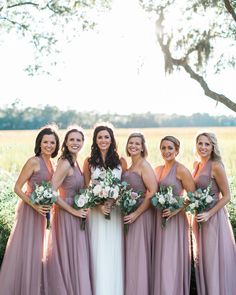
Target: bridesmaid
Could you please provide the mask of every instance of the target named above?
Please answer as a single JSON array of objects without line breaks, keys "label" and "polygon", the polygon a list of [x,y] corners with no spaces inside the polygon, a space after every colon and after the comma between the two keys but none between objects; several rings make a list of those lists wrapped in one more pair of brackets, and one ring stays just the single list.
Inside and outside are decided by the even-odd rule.
[{"label": "bridesmaid", "polygon": [[73,208],[74,198],[79,189],[84,187],[84,178],[77,161],[77,156],[84,143],[84,134],[79,128],[72,128],[67,131],[62,146],[62,152],[58,162],[58,165],[52,180],[52,184],[55,190],[59,189],[59,193],[58,204],[55,208],[52,220],[52,229],[49,236],[45,266],[44,282],[45,294],[54,295],[92,295],[90,273],[89,248],[87,231],[80,230],[80,218],[87,216],[87,210],[83,209],[77,210]]},{"label": "bridesmaid", "polygon": [[150,200],[157,188],[155,176],[154,172],[149,162],[145,159],[147,155],[147,150],[144,136],[140,133],[132,133],[128,138],[126,149],[127,155],[131,157],[132,164],[122,176],[122,180],[126,181],[135,192],[143,192],[144,196],[141,201],[139,207],[132,213],[124,217],[124,223],[129,225],[129,230],[125,238],[126,263],[125,276],[125,295],[149,295],[151,291],[151,261],[152,255],[151,251],[153,231],[153,210],[150,206]]},{"label": "bridesmaid", "polygon": [[[50,126],[45,126],[37,135],[34,149],[35,155],[27,160],[16,182],[14,190],[20,199],[18,202],[16,209],[15,223],[9,238],[0,274],[0,293],[6,295],[40,295],[42,270],[43,246],[46,227],[46,213],[50,211],[50,206],[33,205],[30,201],[30,196],[36,184],[40,185],[44,181],[50,181],[53,174],[53,167],[50,159],[56,157],[59,149],[59,138],[57,132]],[[22,187],[27,184],[26,192]]]},{"label": "bridesmaid", "polygon": [[[197,188],[206,189],[210,182],[212,182],[212,188],[211,192],[215,201],[209,210],[195,216],[193,225],[194,249],[196,272],[196,279],[198,295],[232,295],[236,294],[236,281],[235,277],[236,269],[236,247],[231,225],[229,220],[227,211],[225,206],[230,200],[230,192],[227,178],[224,166],[220,154],[216,137],[213,133],[203,132],[196,137],[196,151],[200,161],[194,163],[194,169],[193,176]],[[198,230],[197,222],[201,222],[201,228]]]},{"label": "bridesmaid", "polygon": [[[156,210],[155,217],[155,237],[154,246],[153,269],[153,294],[158,295],[189,295],[190,287],[191,264],[190,237],[189,224],[184,210],[179,209],[172,212],[166,208],[163,212]],[[173,136],[165,136],[160,143],[160,150],[165,165],[159,166],[155,169],[158,186],[173,186],[173,197],[182,196],[184,190],[193,192],[195,188],[194,182],[190,172],[184,165],[176,161],[176,156],[178,155],[180,147],[180,143],[178,139]],[[164,217],[168,219],[165,228],[161,228],[162,218]]]}]

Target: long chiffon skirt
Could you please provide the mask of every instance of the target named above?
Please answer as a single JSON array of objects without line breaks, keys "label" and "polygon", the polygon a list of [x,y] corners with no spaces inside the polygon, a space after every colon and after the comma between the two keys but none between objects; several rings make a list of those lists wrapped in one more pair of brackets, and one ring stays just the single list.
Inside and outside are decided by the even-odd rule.
[{"label": "long chiffon skirt", "polygon": [[194,253],[195,259],[197,291],[199,295],[236,295],[236,247],[231,225],[229,221],[227,210],[223,207],[206,222],[202,223],[200,229],[198,229],[198,225],[195,219],[193,223]]},{"label": "long chiffon skirt", "polygon": [[0,295],[40,295],[42,272],[43,244],[45,231],[46,227],[45,218],[37,212],[30,206],[21,200],[19,199],[16,210],[15,222],[7,244],[6,250],[0,273]]}]

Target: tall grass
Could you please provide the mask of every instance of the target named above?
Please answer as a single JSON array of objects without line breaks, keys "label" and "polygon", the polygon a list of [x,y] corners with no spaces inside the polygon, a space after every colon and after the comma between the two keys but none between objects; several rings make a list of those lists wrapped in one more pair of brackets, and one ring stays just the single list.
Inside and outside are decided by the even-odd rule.
[{"label": "tall grass", "polygon": [[[132,132],[139,131],[143,133],[146,139],[149,153],[148,159],[152,165],[154,167],[161,164],[162,160],[159,149],[159,145],[161,138],[167,135],[174,135],[180,140],[181,144],[180,153],[178,157],[178,160],[191,170],[194,160],[194,139],[197,132],[202,130],[198,128],[153,128],[134,130],[136,129],[115,129],[115,134],[120,154],[127,158],[125,154],[125,146],[128,135]],[[25,162],[29,157],[33,155],[34,141],[38,132],[36,129],[32,131],[0,131],[0,167],[9,172],[18,173]],[[218,139],[221,152],[228,176],[234,175],[236,168],[236,150],[235,146],[236,140],[236,127],[216,127],[208,129],[208,130],[215,133]],[[86,140],[83,148],[80,154],[79,161],[81,165],[84,160],[89,154],[92,141],[92,130],[85,130]],[[65,131],[61,129],[60,135],[62,141]]]}]

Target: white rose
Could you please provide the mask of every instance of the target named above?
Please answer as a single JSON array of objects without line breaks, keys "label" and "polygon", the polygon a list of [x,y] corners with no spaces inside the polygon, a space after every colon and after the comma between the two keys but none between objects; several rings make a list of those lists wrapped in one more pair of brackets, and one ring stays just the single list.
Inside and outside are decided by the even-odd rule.
[{"label": "white rose", "polygon": [[195,207],[195,203],[193,203],[189,205],[190,209],[192,209],[192,211]]},{"label": "white rose", "polygon": [[161,205],[164,205],[165,203],[165,198],[162,196],[160,196],[159,200],[158,200]]},{"label": "white rose", "polygon": [[208,195],[206,198],[206,201],[208,204],[212,202],[213,200],[212,196]]},{"label": "white rose", "polygon": [[77,201],[77,206],[79,207],[83,207],[86,203],[85,199],[82,195]]},{"label": "white rose", "polygon": [[169,202],[170,204],[174,204],[178,202],[177,201],[175,198],[171,197],[170,196]]},{"label": "white rose", "polygon": [[199,201],[197,199],[195,202],[195,208],[198,208],[199,206]]},{"label": "white rose", "polygon": [[93,192],[95,196],[99,195],[100,194],[102,190],[102,186],[99,184],[98,184],[93,188]]}]

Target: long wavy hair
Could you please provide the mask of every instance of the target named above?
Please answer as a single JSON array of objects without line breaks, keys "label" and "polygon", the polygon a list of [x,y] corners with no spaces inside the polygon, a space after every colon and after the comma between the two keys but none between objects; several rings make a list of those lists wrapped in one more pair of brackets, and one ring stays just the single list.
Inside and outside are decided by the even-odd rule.
[{"label": "long wavy hair", "polygon": [[[118,155],[116,142],[112,128],[109,127],[105,125],[99,125],[94,129],[93,138],[93,142],[91,146],[91,154],[88,160],[90,166],[103,168],[107,169],[108,168],[112,169],[117,168],[117,167],[120,163],[119,155]],[[100,131],[104,131],[105,129],[109,134],[111,138],[111,143],[108,150],[105,161],[104,163],[103,161],[100,150],[96,142],[97,140],[97,136]]]},{"label": "long wavy hair", "polygon": [[44,135],[54,135],[56,140],[56,146],[55,150],[52,154],[51,157],[53,158],[57,156],[58,154],[60,144],[59,137],[57,131],[57,126],[55,125],[46,125],[40,129],[40,131],[37,136],[35,142],[34,152],[36,157],[40,156],[41,152],[41,143]]},{"label": "long wavy hair", "polygon": [[195,142],[196,142],[197,145],[200,136],[204,136],[208,138],[208,139],[212,145],[212,150],[210,158],[211,160],[216,161],[222,162],[222,160],[219,148],[217,139],[214,133],[208,132],[202,132],[197,134]]},{"label": "long wavy hair", "polygon": [[66,132],[63,143],[61,149],[61,154],[59,159],[67,159],[72,167],[76,166],[75,165],[73,158],[66,144],[68,140],[69,135],[73,132],[77,132],[81,134],[83,142],[84,140],[84,134],[81,128],[71,128]]}]

